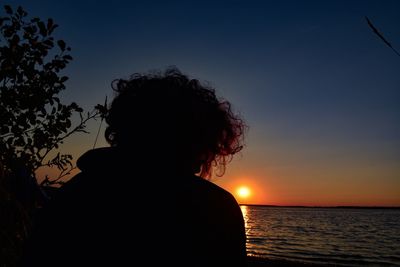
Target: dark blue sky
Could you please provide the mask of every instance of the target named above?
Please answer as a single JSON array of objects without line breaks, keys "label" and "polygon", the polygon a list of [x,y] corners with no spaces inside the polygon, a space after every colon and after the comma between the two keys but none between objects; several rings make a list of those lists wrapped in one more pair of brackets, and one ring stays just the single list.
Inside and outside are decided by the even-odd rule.
[{"label": "dark blue sky", "polygon": [[[250,127],[247,139],[247,146],[240,159],[234,161],[222,185],[229,189],[228,177],[232,181],[250,179],[267,193],[259,202],[266,202],[315,203],[324,197],[304,199],[311,192],[325,192],[333,187],[336,193],[322,203],[357,203],[400,204],[400,57],[391,51],[369,28],[364,17],[368,16],[394,47],[400,50],[400,1],[90,1],[7,1],[14,6],[20,4],[32,15],[44,18],[52,17],[60,26],[55,33],[71,46],[74,60],[64,73],[71,77],[63,99],[76,101],[87,109],[103,101],[105,95],[112,96],[110,84],[113,79],[128,76],[133,73],[175,65],[183,72],[215,86],[220,95],[231,101],[243,115]],[[74,153],[79,154],[91,146],[81,145],[93,141],[93,135],[74,139]],[[292,190],[287,184],[293,184]]]}]

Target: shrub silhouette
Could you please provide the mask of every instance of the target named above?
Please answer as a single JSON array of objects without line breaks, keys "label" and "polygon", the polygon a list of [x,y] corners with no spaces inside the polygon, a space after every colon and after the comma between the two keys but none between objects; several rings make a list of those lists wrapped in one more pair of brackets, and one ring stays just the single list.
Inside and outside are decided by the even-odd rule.
[{"label": "shrub silhouette", "polygon": [[[0,215],[2,219],[0,223],[0,266],[13,266],[19,254],[22,242],[28,233],[29,225],[34,211],[38,205],[40,190],[36,180],[36,169],[46,166],[59,168],[60,172],[58,177],[47,177],[40,185],[45,186],[50,186],[61,183],[60,179],[70,172],[74,167],[72,163],[72,156],[68,154],[56,153],[61,143],[72,134],[79,132],[85,132],[86,121],[101,117],[101,113],[106,111],[105,106],[97,105],[93,111],[83,114],[83,109],[73,102],[65,105],[58,96],[60,92],[66,89],[65,83],[69,78],[60,74],[72,59],[70,54],[71,48],[62,40],[56,40],[52,35],[58,26],[51,18],[44,21],[37,17],[29,18],[27,13],[21,6],[15,10],[10,6],[4,5],[5,14],[0,16],[0,175]],[[73,125],[72,119],[73,115],[79,115],[80,120]]]},{"label": "shrub silhouette", "polygon": [[[27,18],[28,13],[19,6],[15,12],[7,4],[4,8],[7,15],[0,18],[0,116],[1,120],[0,131],[0,160],[3,164],[6,172],[14,171],[23,166],[28,174],[34,176],[37,169],[44,166],[57,167],[64,173],[71,166],[72,155],[58,153],[55,157],[48,159],[50,152],[56,150],[63,141],[72,134],[78,132],[85,132],[85,122],[100,115],[98,109],[83,115],[83,109],[73,102],[69,104],[63,104],[58,96],[60,92],[66,89],[65,83],[68,79],[67,75],[62,77],[61,72],[72,59],[70,49],[63,40],[55,40],[53,34],[58,25],[51,19],[44,21],[36,17],[31,19]],[[71,119],[73,115],[79,113],[81,121],[73,128]],[[52,180],[48,179],[46,182],[51,184]]]}]

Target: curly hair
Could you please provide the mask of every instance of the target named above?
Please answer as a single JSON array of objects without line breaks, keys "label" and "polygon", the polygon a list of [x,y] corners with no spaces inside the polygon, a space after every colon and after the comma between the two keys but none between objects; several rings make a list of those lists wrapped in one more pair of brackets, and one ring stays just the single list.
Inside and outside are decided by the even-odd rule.
[{"label": "curly hair", "polygon": [[197,79],[190,79],[173,66],[162,72],[146,74],[135,73],[128,79],[119,79],[112,82],[112,87],[116,94],[110,107],[106,119],[108,126],[105,132],[105,137],[111,146],[133,147],[145,143],[148,150],[155,150],[167,152],[166,160],[174,159],[176,164],[190,166],[194,173],[199,173],[201,177],[207,178],[211,177],[213,166],[217,169],[217,176],[223,176],[226,164],[231,161],[232,157],[243,148],[244,133],[246,125],[239,115],[233,112],[231,104],[226,100],[218,99],[214,89],[203,85]]}]

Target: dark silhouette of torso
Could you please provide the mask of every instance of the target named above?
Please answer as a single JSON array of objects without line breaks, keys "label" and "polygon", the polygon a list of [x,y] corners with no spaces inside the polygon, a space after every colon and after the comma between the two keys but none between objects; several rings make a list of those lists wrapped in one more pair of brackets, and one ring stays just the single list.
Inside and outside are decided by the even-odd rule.
[{"label": "dark silhouette of torso", "polygon": [[25,266],[207,266],[245,266],[246,253],[244,224],[240,208],[232,195],[218,186],[191,173],[161,163],[162,159],[152,158],[145,158],[141,155],[135,156],[134,151],[127,152],[113,148],[91,150],[79,159],[78,166],[82,171],[62,187],[49,205],[43,209],[31,238],[27,245],[27,252],[24,259]]}]

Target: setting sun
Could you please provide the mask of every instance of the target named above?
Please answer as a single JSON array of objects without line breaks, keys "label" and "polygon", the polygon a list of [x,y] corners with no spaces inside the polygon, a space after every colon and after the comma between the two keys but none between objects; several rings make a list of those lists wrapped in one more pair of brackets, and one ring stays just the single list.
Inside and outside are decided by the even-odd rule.
[{"label": "setting sun", "polygon": [[245,198],[249,197],[251,193],[248,187],[242,186],[243,187],[239,187],[237,191],[238,196],[241,198]]}]

